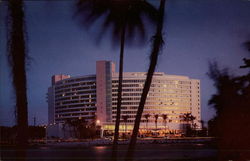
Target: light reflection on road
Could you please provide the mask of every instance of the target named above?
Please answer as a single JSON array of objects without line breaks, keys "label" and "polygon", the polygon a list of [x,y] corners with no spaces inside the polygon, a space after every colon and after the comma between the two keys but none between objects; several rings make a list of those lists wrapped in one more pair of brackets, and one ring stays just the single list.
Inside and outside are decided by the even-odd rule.
[{"label": "light reflection on road", "polygon": [[97,154],[101,154],[105,152],[108,148],[108,146],[94,146],[93,149]]}]

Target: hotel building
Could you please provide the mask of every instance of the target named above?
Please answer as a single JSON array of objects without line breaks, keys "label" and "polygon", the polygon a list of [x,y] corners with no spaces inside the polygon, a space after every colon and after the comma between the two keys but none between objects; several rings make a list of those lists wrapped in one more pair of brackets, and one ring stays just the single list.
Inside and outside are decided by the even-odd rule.
[{"label": "hotel building", "polygon": [[[75,119],[82,118],[89,121],[99,120],[103,130],[110,131],[114,130],[115,119],[116,115],[118,84],[118,75],[120,74],[115,71],[115,64],[109,61],[97,61],[96,66],[96,75],[89,75],[76,77],[72,77],[68,75],[56,75],[52,76],[52,83],[48,90],[48,108],[49,124],[63,123],[68,119]],[[168,75],[161,72],[156,72],[154,75],[150,90],[147,98],[140,126],[141,130],[148,128],[149,129],[155,129],[155,115],[159,116],[157,120],[157,129],[162,129],[166,128],[170,131],[180,131],[184,122],[180,116],[186,113],[190,113],[197,118],[193,121],[200,128],[201,113],[200,102],[200,81],[196,79],[191,79],[186,76]],[[143,72],[123,72],[123,79],[122,100],[121,113],[121,131],[125,130],[125,123],[122,116],[127,116],[126,125],[127,130],[132,130],[144,83],[147,74]],[[162,117],[163,114],[167,114],[167,124],[163,124],[165,123]],[[150,114],[150,117],[146,120],[145,114]]]}]

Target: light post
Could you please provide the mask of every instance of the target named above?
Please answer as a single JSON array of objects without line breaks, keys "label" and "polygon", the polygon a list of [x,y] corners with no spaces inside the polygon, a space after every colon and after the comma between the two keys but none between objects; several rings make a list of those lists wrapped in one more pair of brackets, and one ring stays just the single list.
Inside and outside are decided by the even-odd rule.
[{"label": "light post", "polygon": [[96,120],[96,124],[99,125],[100,125],[100,120]]},{"label": "light post", "polygon": [[96,128],[97,126],[100,131],[100,138],[104,137],[103,136],[103,130],[101,125],[101,121],[100,120],[96,120]]},{"label": "light post", "polygon": [[45,130],[45,144],[47,144],[47,129],[46,125],[44,126]]}]

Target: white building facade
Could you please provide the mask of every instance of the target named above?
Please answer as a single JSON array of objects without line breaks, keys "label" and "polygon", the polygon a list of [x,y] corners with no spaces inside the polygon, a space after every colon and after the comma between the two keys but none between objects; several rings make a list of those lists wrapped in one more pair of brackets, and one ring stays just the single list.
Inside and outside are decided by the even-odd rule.
[{"label": "white building facade", "polygon": [[95,75],[91,75],[82,77],[71,77],[67,75],[56,75],[52,77],[52,85],[48,91],[48,102],[49,108],[48,112],[49,118],[49,123],[63,123],[70,119],[84,118],[87,121],[93,120],[96,112],[96,79]]},{"label": "white building facade", "polygon": [[[113,131],[116,117],[117,96],[118,88],[118,74],[115,70],[115,64],[109,61],[97,61],[96,66],[96,75],[92,75],[76,77],[71,77],[67,75],[56,75],[52,77],[52,84],[48,91],[49,120],[49,124],[63,123],[70,119],[77,119],[82,118],[88,121],[98,120],[103,129],[109,131]],[[156,72],[153,77],[153,79],[146,102],[140,126],[140,130],[147,129],[166,129],[177,132],[182,130],[180,129],[185,122],[179,117],[185,113],[190,113],[196,118],[193,123],[200,127],[201,114],[200,95],[200,81],[196,79],[191,79],[187,76],[167,75],[161,72]],[[146,73],[140,72],[124,72],[123,75],[122,104],[121,111],[121,131],[125,130],[125,123],[126,125],[126,130],[132,130],[142,91],[146,77]],[[167,120],[164,121],[162,115],[167,115]],[[123,116],[127,116],[127,120],[122,120]],[[158,115],[157,126],[155,116]],[[146,119],[145,115],[151,116]]]}]

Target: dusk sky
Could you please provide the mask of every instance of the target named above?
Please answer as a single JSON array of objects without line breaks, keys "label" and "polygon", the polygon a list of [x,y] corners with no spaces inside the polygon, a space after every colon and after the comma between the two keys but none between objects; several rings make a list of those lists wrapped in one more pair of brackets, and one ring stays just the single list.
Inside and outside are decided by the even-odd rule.
[{"label": "dusk sky", "polygon": [[[239,66],[243,64],[242,58],[250,56],[243,46],[243,43],[250,39],[250,0],[167,0],[164,33],[165,45],[159,59],[157,71],[166,73],[167,74],[182,75],[201,80],[201,97],[202,119],[207,121],[213,117],[214,111],[207,105],[209,99],[216,91],[211,80],[207,77],[208,67],[208,62],[216,59],[221,67],[229,67],[236,76],[244,73],[244,69],[239,69]],[[72,76],[78,76],[90,74],[95,74],[95,62],[98,60],[110,60],[115,62],[118,70],[119,52],[119,46],[114,47],[111,42],[111,38],[108,33],[103,38],[99,45],[96,44],[96,36],[100,29],[97,24],[87,31],[78,23],[77,19],[73,17],[74,13],[74,1],[58,1],[53,2],[45,1],[26,1],[25,6],[26,22],[28,41],[27,40],[28,53],[31,59],[27,68],[28,84],[28,95],[29,123],[33,124],[33,117],[37,117],[37,124],[47,124],[47,109],[46,94],[51,82],[51,76],[55,74],[68,74]],[[5,22],[7,11],[6,2],[0,1],[0,125],[8,125],[10,126],[15,124],[14,113],[15,100],[13,90],[11,86],[11,76],[7,62],[6,41],[6,31]],[[145,72],[149,63],[150,45],[150,37],[153,33],[151,28],[148,34],[148,39],[144,45],[140,46],[126,46],[125,51],[124,72]],[[154,0],[156,5],[159,6],[158,1]]]}]

